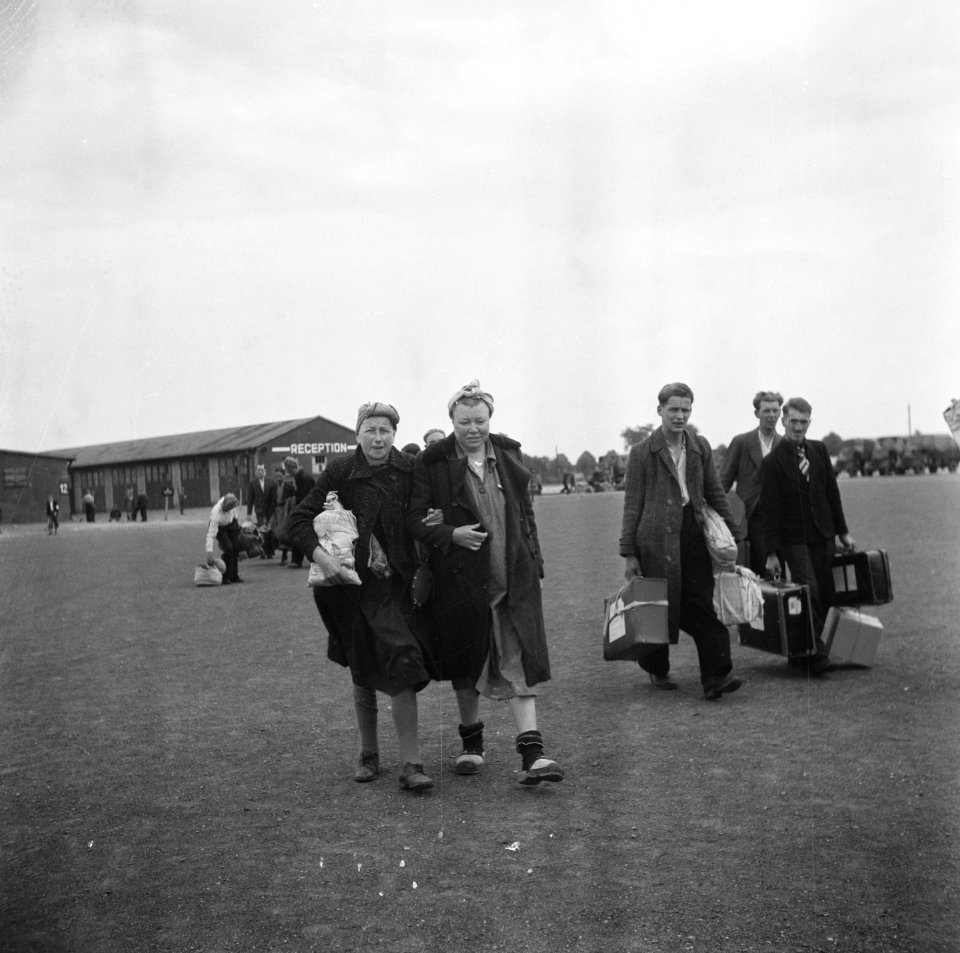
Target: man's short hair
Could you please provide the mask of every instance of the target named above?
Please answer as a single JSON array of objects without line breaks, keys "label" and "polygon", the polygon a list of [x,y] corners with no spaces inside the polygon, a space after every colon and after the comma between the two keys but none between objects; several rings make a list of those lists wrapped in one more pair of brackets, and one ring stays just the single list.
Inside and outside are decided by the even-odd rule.
[{"label": "man's short hair", "polygon": [[801,397],[792,397],[785,402],[782,409],[785,416],[791,408],[803,413],[812,416],[812,408],[808,401]]},{"label": "man's short hair", "polygon": [[663,386],[658,395],[658,406],[663,406],[668,402],[671,397],[677,397],[694,400],[694,395],[692,389],[684,383],[680,382],[675,382]]},{"label": "man's short hair", "polygon": [[755,411],[759,410],[760,402],[775,402],[782,407],[784,399],[779,392],[769,391],[761,391],[756,393],[753,399],[753,406]]}]

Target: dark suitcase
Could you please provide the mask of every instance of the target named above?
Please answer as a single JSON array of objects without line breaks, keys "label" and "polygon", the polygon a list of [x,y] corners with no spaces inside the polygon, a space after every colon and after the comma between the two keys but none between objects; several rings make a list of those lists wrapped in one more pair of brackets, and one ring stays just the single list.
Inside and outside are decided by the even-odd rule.
[{"label": "dark suitcase", "polygon": [[762,580],[761,585],[764,607],[762,623],[738,625],[739,644],[744,645],[790,658],[810,655],[816,651],[808,586]]},{"label": "dark suitcase", "polygon": [[888,554],[883,550],[873,550],[839,554],[835,555],[833,561],[833,572],[835,593],[832,605],[839,607],[852,607],[866,605],[881,605],[891,602],[893,598],[890,578]]}]

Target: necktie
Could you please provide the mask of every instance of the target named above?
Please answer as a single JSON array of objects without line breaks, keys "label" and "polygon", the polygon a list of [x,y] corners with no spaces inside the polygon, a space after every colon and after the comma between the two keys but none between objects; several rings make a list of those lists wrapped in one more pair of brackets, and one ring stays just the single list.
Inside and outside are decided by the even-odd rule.
[{"label": "necktie", "polygon": [[799,471],[801,475],[805,480],[809,481],[809,460],[807,459],[805,447],[802,445],[797,449]]}]

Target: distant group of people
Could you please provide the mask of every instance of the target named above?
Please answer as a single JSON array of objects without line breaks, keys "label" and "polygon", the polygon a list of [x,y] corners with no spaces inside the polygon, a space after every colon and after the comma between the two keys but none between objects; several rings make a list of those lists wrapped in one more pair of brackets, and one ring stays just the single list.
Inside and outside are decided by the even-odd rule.
[{"label": "distant group of people", "polygon": [[[663,423],[646,441],[632,448],[628,459],[620,553],[625,559],[625,578],[641,575],[667,578],[669,638],[674,645],[681,629],[694,638],[705,697],[713,702],[741,687],[742,681],[732,671],[729,630],[719,621],[713,607],[713,568],[698,515],[706,502],[724,519],[735,539],[749,541],[749,563],[759,575],[779,575],[785,563],[793,582],[809,587],[816,651],[792,661],[818,677],[832,668],[822,637],[826,614],[834,595],[832,561],[838,538],[843,550],[852,551],[856,545],[848,530],[833,467],[823,442],[806,439],[813,409],[803,397],[784,400],[778,392],[762,391],[753,398],[758,427],[733,439],[718,475],[708,440],[687,430],[695,395],[688,385],[679,382],[666,385],[658,394],[657,413]],[[678,687],[669,674],[669,647],[656,645],[637,661],[656,689],[674,690]],[[734,488],[744,504],[746,528],[734,519],[726,493]],[[781,415],[786,435],[782,438],[775,431]]]}]

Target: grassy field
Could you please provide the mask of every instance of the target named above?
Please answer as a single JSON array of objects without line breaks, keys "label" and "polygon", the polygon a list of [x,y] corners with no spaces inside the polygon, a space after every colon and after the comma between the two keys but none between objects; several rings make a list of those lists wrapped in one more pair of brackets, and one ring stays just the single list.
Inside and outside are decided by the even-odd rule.
[{"label": "grassy field", "polygon": [[889,550],[896,601],[874,611],[886,626],[875,666],[810,681],[770,655],[735,645],[734,663],[746,686],[716,705],[701,700],[693,644],[684,636],[672,655],[680,692],[654,694],[632,665],[602,661],[600,623],[603,598],[619,586],[622,563],[616,552],[623,495],[544,496],[536,504],[547,568],[544,590],[554,673],[538,703],[545,740],[569,773],[564,784],[527,789],[516,784],[512,726],[506,706],[483,702],[489,762],[477,779],[454,776],[457,714],[448,685],[432,685],[420,696],[424,761],[438,786],[423,797],[399,791],[392,725],[382,699],[382,777],[369,786],[352,783],[355,740],[348,674],[325,659],[325,639],[302,572],[259,560],[241,564],[244,586],[198,590],[191,580],[203,543],[202,513],[141,524],[64,524],[54,539],[41,526],[6,529],[0,537],[0,688],[2,861],[0,951],[441,951],[802,951],[952,953],[960,949],[960,624],[960,477],[941,475],[841,482],[849,524],[860,546]]}]

